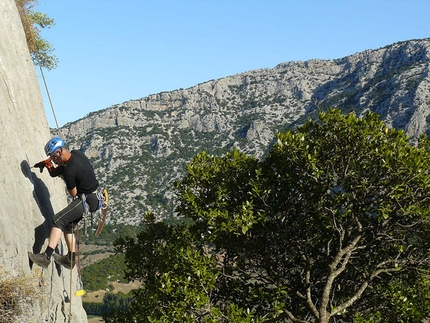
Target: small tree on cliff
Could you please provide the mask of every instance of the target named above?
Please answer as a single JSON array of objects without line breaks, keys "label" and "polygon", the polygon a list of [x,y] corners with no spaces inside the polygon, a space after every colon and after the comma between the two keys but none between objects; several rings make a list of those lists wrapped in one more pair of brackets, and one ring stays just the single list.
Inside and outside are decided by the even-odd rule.
[{"label": "small tree on cliff", "polygon": [[50,43],[40,35],[40,28],[49,28],[55,24],[55,21],[46,14],[34,10],[34,7],[38,4],[38,0],[15,0],[25,32],[28,47],[34,64],[48,69],[49,70],[56,68],[58,63],[58,59],[53,53],[54,49],[51,43]]},{"label": "small tree on cliff", "polygon": [[[116,242],[118,250],[125,251],[129,278],[144,281],[143,287],[137,291],[128,316],[113,318],[107,322],[194,322],[333,322],[338,319],[364,322],[371,317],[374,322],[420,322],[429,309],[428,284],[425,274],[429,268],[430,157],[427,140],[422,138],[418,147],[411,145],[403,132],[387,128],[373,112],[360,119],[355,114],[343,115],[336,109],[319,115],[319,122],[307,121],[302,127],[277,135],[277,141],[264,161],[260,162],[235,150],[220,159],[201,152],[187,167],[186,177],[176,184],[180,203],[177,209],[180,216],[190,222],[174,226],[167,223],[150,223],[137,239],[121,239]],[[411,286],[423,286],[415,293]]]}]

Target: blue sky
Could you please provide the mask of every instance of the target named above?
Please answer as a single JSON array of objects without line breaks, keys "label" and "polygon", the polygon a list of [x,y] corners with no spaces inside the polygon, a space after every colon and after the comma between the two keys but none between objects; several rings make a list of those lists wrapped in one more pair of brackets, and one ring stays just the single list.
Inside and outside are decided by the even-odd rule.
[{"label": "blue sky", "polygon": [[[59,61],[57,69],[44,72],[59,125],[78,120],[89,113],[133,99],[138,99],[156,93],[190,87],[207,81],[261,68],[272,68],[283,62],[317,59],[336,59],[369,49],[376,49],[400,41],[430,37],[430,0],[303,0],[299,1],[279,0],[120,0],[40,0],[35,10],[40,11],[55,19],[55,26],[42,32],[42,36],[52,44]],[[39,69],[36,69],[45,103],[45,110],[50,127],[56,127]]]}]

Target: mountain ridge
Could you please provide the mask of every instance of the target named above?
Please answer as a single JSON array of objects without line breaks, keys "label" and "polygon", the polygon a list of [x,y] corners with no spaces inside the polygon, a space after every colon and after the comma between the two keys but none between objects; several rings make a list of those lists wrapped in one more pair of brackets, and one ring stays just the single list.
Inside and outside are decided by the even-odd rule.
[{"label": "mountain ridge", "polygon": [[175,202],[171,183],[182,175],[185,165],[194,155],[203,150],[215,155],[221,155],[233,147],[262,159],[265,152],[274,139],[275,133],[300,125],[306,119],[330,107],[336,107],[345,112],[355,111],[359,116],[369,110],[378,113],[388,126],[403,129],[412,139],[430,133],[428,117],[430,101],[428,95],[430,88],[429,68],[430,54],[430,38],[398,42],[373,50],[368,50],[333,60],[316,59],[281,63],[272,68],[257,69],[201,83],[188,88],[154,94],[139,99],[126,101],[92,113],[59,129],[72,149],[82,149],[92,160],[101,181],[113,194],[111,222],[139,223],[143,211],[153,210],[159,218],[171,216]]}]

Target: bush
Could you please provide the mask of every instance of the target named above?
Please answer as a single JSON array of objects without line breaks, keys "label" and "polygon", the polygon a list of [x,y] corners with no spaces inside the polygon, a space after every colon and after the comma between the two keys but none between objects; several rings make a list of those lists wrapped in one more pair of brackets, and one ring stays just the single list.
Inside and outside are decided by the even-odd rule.
[{"label": "bush", "polygon": [[5,277],[4,273],[0,270],[1,273],[0,278],[0,323],[5,323],[14,322],[16,318],[24,314],[26,309],[34,303],[37,290],[35,282],[30,277]]}]

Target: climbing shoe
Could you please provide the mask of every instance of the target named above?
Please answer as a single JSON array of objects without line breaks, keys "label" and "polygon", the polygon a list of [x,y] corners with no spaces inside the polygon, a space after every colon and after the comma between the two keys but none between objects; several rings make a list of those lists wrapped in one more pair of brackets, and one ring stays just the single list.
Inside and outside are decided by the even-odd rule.
[{"label": "climbing shoe", "polygon": [[53,255],[54,259],[55,263],[56,263],[66,268],[67,269],[73,269],[76,263],[73,258],[72,260],[66,255],[67,256],[63,256],[56,254]]},{"label": "climbing shoe", "polygon": [[45,252],[44,253],[34,254],[30,252],[28,252],[28,255],[31,261],[36,264],[46,269],[49,265],[51,261],[48,258]]}]

